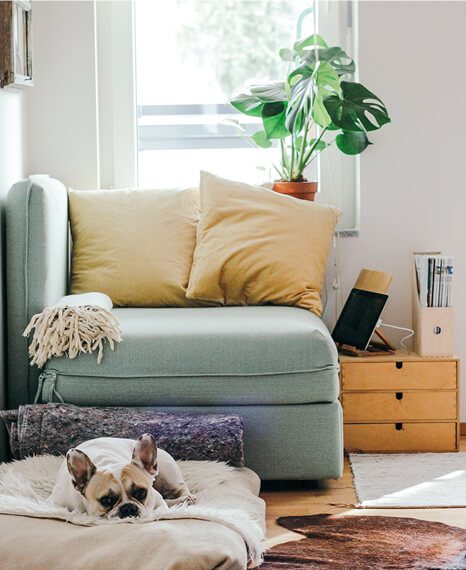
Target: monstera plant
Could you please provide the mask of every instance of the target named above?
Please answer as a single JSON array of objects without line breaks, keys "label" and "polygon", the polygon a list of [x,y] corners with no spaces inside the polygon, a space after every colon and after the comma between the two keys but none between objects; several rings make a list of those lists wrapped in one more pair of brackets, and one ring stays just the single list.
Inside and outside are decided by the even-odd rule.
[{"label": "monstera plant", "polygon": [[245,115],[261,118],[263,128],[250,136],[253,143],[259,147],[266,148],[271,147],[274,140],[278,140],[281,151],[281,162],[274,166],[280,178],[274,185],[275,190],[313,201],[317,186],[317,182],[308,182],[304,176],[304,171],[319,154],[334,143],[342,153],[356,155],[364,151],[370,143],[367,133],[379,129],[390,120],[386,107],[378,97],[361,84],[350,80],[355,71],[355,62],[339,47],[329,47],[320,35],[314,34],[295,43],[292,49],[280,49],[280,58],[290,64],[286,80],[250,86],[246,91],[230,100],[232,106]]}]

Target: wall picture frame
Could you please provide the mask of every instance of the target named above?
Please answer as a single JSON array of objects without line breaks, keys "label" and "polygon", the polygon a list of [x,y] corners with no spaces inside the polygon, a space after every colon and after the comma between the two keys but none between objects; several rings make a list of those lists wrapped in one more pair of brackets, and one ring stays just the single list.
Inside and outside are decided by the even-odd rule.
[{"label": "wall picture frame", "polygon": [[32,4],[30,0],[15,0],[7,1],[1,0],[0,5],[0,88],[11,86],[33,86],[32,47]]}]

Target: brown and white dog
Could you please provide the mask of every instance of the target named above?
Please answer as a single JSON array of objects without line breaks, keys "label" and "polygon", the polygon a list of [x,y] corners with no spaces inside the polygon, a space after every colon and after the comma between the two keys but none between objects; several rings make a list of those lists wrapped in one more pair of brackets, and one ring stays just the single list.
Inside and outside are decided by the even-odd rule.
[{"label": "brown and white dog", "polygon": [[119,438],[99,438],[87,441],[68,451],[66,458],[58,471],[57,480],[51,495],[51,501],[55,504],[72,510],[76,509],[94,516],[105,516],[109,518],[146,517],[156,508],[163,508],[184,502],[195,503],[195,498],[190,492],[174,459],[165,450],[158,450],[154,438],[149,434],[143,434],[137,441]]}]

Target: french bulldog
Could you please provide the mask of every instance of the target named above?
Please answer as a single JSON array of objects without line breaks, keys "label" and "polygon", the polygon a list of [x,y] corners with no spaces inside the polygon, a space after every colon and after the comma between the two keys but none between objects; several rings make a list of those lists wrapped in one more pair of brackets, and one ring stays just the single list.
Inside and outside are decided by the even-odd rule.
[{"label": "french bulldog", "polygon": [[131,517],[148,517],[155,508],[167,508],[175,504],[186,503],[191,504],[195,502],[195,497],[191,494],[179,468],[172,456],[164,450],[158,450],[155,440],[151,434],[143,434],[135,441],[130,439],[103,437],[87,441],[68,451],[63,463],[58,472],[56,483],[52,491],[51,500],[54,504],[89,514],[93,516],[124,519]]}]

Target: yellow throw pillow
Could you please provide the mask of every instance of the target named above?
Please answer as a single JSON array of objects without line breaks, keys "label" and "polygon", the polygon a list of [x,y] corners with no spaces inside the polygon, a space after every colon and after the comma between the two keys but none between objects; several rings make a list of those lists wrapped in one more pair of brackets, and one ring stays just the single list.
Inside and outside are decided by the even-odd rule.
[{"label": "yellow throw pillow", "polygon": [[194,252],[199,211],[198,189],[170,190],[129,190],[69,191],[70,218],[73,244],[71,293],[82,293],[90,291],[103,292],[110,296],[115,306],[151,307],[170,306],[191,306],[196,304],[186,299],[186,291]]},{"label": "yellow throw pillow", "polygon": [[201,212],[197,235],[197,243],[187,293],[187,298],[222,305],[256,305],[268,303],[280,305],[292,305],[308,309],[320,316],[322,312],[320,292],[323,286],[327,259],[339,214],[337,208],[299,200],[264,188],[226,180],[209,173],[202,172],[200,186]]}]

